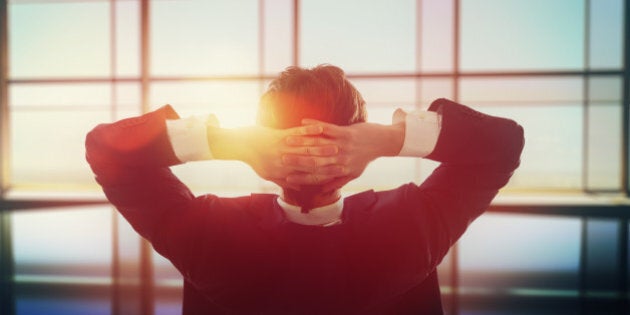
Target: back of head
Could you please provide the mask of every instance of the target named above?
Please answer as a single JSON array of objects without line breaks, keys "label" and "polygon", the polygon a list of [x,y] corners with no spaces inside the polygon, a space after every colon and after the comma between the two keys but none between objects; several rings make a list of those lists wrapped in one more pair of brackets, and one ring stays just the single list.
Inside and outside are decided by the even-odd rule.
[{"label": "back of head", "polygon": [[[270,83],[268,89],[261,98],[257,119],[259,124],[271,128],[282,129],[300,126],[303,118],[310,118],[338,125],[348,125],[366,121],[367,117],[364,100],[359,92],[346,78],[342,69],[331,65],[320,65],[310,69],[306,69],[298,67],[289,67]],[[323,193],[320,185],[303,186],[297,191],[283,187],[285,196],[294,200],[305,210],[310,210],[315,198]]]},{"label": "back of head", "polygon": [[289,67],[270,83],[268,89],[262,97],[258,113],[258,123],[264,126],[280,129],[300,126],[303,118],[315,119],[339,125],[348,125],[360,122],[365,122],[366,116],[365,103],[360,93],[346,78],[342,69],[331,65],[320,65],[311,69],[306,69],[298,67]]}]

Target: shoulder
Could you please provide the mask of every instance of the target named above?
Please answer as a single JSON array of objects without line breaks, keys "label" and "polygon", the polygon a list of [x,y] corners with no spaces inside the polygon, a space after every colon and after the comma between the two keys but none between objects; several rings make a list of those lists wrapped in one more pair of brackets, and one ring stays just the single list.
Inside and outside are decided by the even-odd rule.
[{"label": "shoulder", "polygon": [[274,194],[256,194],[234,197],[221,197],[211,194],[207,194],[195,198],[194,204],[194,208],[201,216],[210,218],[216,223],[224,224],[231,227],[238,226],[247,226],[265,224],[269,221],[275,222],[282,218],[276,205],[276,200],[278,196]]},{"label": "shoulder", "polygon": [[417,199],[412,197],[416,194],[419,188],[413,183],[409,183],[400,186],[394,189],[379,191],[369,190],[346,197],[344,201],[344,216],[351,220],[379,220],[395,217],[404,212],[412,206],[417,206],[417,201],[409,202]]}]

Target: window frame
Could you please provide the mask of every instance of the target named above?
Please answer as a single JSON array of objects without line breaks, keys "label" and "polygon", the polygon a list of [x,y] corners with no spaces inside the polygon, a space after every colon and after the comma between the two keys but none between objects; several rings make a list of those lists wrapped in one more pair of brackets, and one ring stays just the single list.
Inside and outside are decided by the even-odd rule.
[{"label": "window frame", "polygon": [[[622,195],[624,202],[617,204],[606,202],[595,204],[587,204],[531,202],[524,204],[493,204],[488,211],[499,213],[516,213],[540,216],[554,216],[577,217],[582,220],[582,231],[580,265],[580,285],[579,300],[584,301],[589,298],[584,280],[587,268],[587,252],[588,220],[602,218],[619,220],[619,271],[622,276],[619,285],[619,295],[624,297],[627,306],[628,282],[628,225],[630,218],[629,188],[630,80],[630,29],[630,5],[624,5],[623,68],[615,70],[593,70],[588,67],[589,53],[589,16],[590,0],[585,0],[585,69],[581,71],[460,72],[460,0],[453,0],[453,70],[448,72],[376,73],[348,74],[349,79],[396,79],[405,78],[419,80],[427,78],[440,78],[452,80],[453,84],[452,94],[454,101],[460,100],[459,87],[462,78],[503,77],[583,77],[583,109],[593,105],[589,103],[589,78],[604,76],[619,77],[623,83],[621,106],[622,117],[621,154],[621,182],[619,191],[591,191],[583,184],[583,193],[617,193]],[[85,82],[86,78],[42,79],[29,79],[11,80],[8,76],[8,22],[7,1],[1,1],[0,7],[0,220],[0,314],[15,314],[14,294],[15,288],[11,236],[10,216],[13,211],[27,211],[41,208],[72,207],[109,204],[102,198],[70,198],[66,199],[10,198],[10,149],[9,136],[10,132],[8,87],[12,84],[47,83],[74,83]],[[149,111],[149,88],[153,82],[174,82],[190,80],[239,80],[261,82],[272,79],[273,75],[266,74],[261,61],[259,75],[245,76],[161,77],[151,76],[149,66],[150,0],[138,0],[140,4],[140,76],[134,78],[114,76],[88,79],[88,81],[112,84],[112,93],[115,93],[115,83],[126,82],[137,82],[141,87],[141,112]],[[140,308],[142,314],[153,314],[155,305],[155,282],[153,277],[152,250],[145,240],[141,247],[139,260],[140,276]],[[446,306],[454,315],[460,310],[460,299],[464,293],[459,291],[458,274],[458,250],[456,244],[451,251],[449,283],[443,285]],[[300,0],[292,0],[293,9],[292,65],[300,65]],[[119,259],[115,248],[112,263],[112,314],[119,314],[121,302],[119,291],[121,287]],[[264,59],[264,4],[266,0],[258,0],[259,12],[259,61]],[[116,61],[115,31],[111,31],[111,42],[112,73],[115,73]],[[115,0],[97,0],[111,3],[110,25],[113,29],[116,23]],[[421,18],[422,0],[416,0],[416,19]],[[118,247],[118,225],[114,224],[114,248]],[[116,111],[115,98],[112,98],[112,112]],[[422,97],[416,88],[417,104]],[[582,177],[587,174],[585,161]],[[582,141],[587,139],[586,130]],[[79,288],[85,285],[75,284]]]}]

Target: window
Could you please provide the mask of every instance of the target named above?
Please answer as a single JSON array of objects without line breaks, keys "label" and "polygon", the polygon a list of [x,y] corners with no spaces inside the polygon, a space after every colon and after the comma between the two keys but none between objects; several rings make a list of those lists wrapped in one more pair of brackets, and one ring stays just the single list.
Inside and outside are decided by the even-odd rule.
[{"label": "window", "polygon": [[[140,114],[171,103],[181,116],[215,113],[225,127],[253,124],[258,99],[271,79],[290,64],[309,67],[327,62],[342,67],[367,101],[369,121],[389,124],[394,109],[426,109],[435,98],[448,97],[489,114],[513,118],[524,126],[527,140],[520,167],[488,214],[477,220],[439,267],[444,304],[448,314],[538,314],[544,311],[574,313],[586,303],[594,309],[610,309],[617,296],[627,294],[628,208],[629,61],[626,41],[630,14],[625,1],[571,0],[413,0],[391,1],[274,0],[214,1],[190,0],[11,0],[0,3],[7,34],[0,46],[9,66],[0,72],[0,166],[0,278],[11,277],[12,290],[0,290],[0,301],[14,300],[15,314],[64,313],[126,314],[131,313],[178,314],[181,302],[181,277],[167,260],[148,250],[147,246],[105,200],[84,158],[84,136],[94,125]],[[198,194],[209,192],[229,196],[275,189],[244,164],[215,161],[176,166],[172,170]],[[438,164],[428,160],[397,158],[376,160],[362,176],[346,186],[348,194],[372,188],[385,190],[410,181],[421,183]],[[548,304],[516,310],[514,305],[545,300]],[[11,311],[8,304],[0,302],[0,313]]]}]

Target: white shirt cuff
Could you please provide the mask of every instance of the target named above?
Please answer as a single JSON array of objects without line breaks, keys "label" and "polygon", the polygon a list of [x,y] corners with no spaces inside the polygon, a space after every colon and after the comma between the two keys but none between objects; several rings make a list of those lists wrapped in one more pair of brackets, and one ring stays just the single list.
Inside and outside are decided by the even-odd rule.
[{"label": "white shirt cuff", "polygon": [[440,121],[441,117],[437,112],[418,110],[405,115],[405,137],[402,149],[401,149],[399,156],[424,157],[432,153],[436,145],[440,132],[441,126]]},{"label": "white shirt cuff", "polygon": [[174,120],[166,120],[167,133],[169,137],[174,153],[181,162],[187,162],[212,159],[212,155],[207,138],[207,125],[218,126],[218,120],[213,114],[206,116],[192,116],[187,118]]}]

